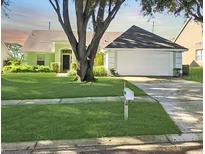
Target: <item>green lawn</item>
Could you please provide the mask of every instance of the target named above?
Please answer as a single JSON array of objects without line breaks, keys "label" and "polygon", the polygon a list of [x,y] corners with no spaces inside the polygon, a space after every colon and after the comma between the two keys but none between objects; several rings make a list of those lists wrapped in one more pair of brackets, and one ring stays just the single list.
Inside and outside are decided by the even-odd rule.
[{"label": "green lawn", "polygon": [[132,136],[137,135],[160,134],[180,133],[178,128],[163,109],[159,103],[134,102],[129,104],[129,119],[126,121],[123,120],[123,102],[105,102],[103,103],[91,103],[71,104],[49,105],[30,105],[2,106],[2,126],[1,133],[2,142],[9,142],[26,141],[50,139],[67,139],[90,138],[110,136]]},{"label": "green lawn", "polygon": [[183,79],[194,81],[201,82],[202,84],[203,80],[203,67],[190,67],[189,74],[188,76],[183,76]]},{"label": "green lawn", "polygon": [[[29,99],[60,98],[80,97],[99,96],[118,96],[122,95],[123,87],[123,80],[115,78],[98,78],[97,82],[93,83],[83,83],[75,81],[71,78],[65,77],[56,77],[56,74],[52,73],[14,73],[10,74],[6,74],[2,75],[2,100],[13,99]],[[143,91],[130,83],[126,84],[135,92],[135,95],[147,95]]]}]

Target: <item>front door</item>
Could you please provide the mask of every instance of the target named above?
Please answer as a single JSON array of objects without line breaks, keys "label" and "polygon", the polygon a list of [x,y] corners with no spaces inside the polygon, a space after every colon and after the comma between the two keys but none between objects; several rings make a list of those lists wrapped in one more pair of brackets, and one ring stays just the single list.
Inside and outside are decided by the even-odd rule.
[{"label": "front door", "polygon": [[70,68],[70,55],[63,55],[63,71],[69,70]]}]

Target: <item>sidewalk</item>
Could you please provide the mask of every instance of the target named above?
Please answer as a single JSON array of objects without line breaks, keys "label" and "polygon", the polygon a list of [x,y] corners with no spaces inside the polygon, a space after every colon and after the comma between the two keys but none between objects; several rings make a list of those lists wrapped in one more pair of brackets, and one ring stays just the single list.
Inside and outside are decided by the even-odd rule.
[{"label": "sidewalk", "polygon": [[[110,96],[108,97],[88,97],[70,98],[66,98],[48,99],[35,99],[17,100],[3,100],[1,101],[1,105],[18,105],[35,104],[58,104],[75,103],[84,103],[95,102],[116,101],[124,101],[124,96]],[[137,96],[139,97],[135,97],[135,101],[150,102],[156,102],[156,100],[148,96]]]},{"label": "sidewalk", "polygon": [[107,137],[91,139],[86,139],[64,140],[56,140],[50,141],[52,140],[38,141],[29,142],[7,143],[2,143],[2,153],[26,153],[53,152],[66,150],[67,152],[78,153],[83,151],[87,151],[110,150],[115,150],[126,149],[133,150],[150,151],[173,150],[181,150],[184,148],[202,147],[202,143],[203,133],[190,133],[188,134],[184,134],[180,135],[176,134],[162,135],[147,135],[143,136],[125,137]]}]

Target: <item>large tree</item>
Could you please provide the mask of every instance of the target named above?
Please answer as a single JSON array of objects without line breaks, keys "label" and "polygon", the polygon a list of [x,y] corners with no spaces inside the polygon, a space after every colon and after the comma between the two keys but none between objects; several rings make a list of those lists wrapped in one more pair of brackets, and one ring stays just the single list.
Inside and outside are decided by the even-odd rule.
[{"label": "large tree", "polygon": [[[59,21],[62,27],[66,34],[76,58],[77,62],[77,73],[81,81],[94,81],[93,68],[94,61],[100,41],[104,33],[108,27],[118,11],[125,0],[74,0],[76,14],[77,26],[77,36],[76,38],[71,27],[70,19],[69,14],[69,0],[49,0],[52,6],[57,14]],[[92,39],[88,45],[86,45],[86,29],[87,31],[89,21],[91,21],[93,29],[93,35]]]},{"label": "large tree", "polygon": [[145,15],[152,15],[156,12],[161,12],[166,11],[176,14],[174,15],[179,15],[183,13],[186,17],[191,17],[195,20],[199,22],[203,23],[203,0],[141,0],[142,2],[142,9]]},{"label": "large tree", "polygon": [[1,0],[1,6],[4,5],[8,6],[9,4],[9,0]]},{"label": "large tree", "polygon": [[1,5],[3,5],[4,1],[5,0],[1,0]]},{"label": "large tree", "polygon": [[9,9],[8,8],[10,4],[10,0],[1,0],[1,8],[4,15],[8,17],[8,13]]},{"label": "large tree", "polygon": [[21,45],[17,43],[5,43],[5,44],[10,52],[10,55],[12,60],[21,61],[23,57],[23,55],[21,51],[22,45]]}]

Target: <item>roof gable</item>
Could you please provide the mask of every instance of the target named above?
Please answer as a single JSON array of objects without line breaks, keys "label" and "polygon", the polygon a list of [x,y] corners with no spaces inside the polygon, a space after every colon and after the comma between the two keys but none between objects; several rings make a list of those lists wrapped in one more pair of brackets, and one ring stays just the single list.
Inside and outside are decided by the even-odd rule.
[{"label": "roof gable", "polygon": [[143,29],[134,25],[117,38],[111,43],[105,48],[146,48],[163,49],[185,49],[183,50],[187,49],[179,45],[157,35]]}]

